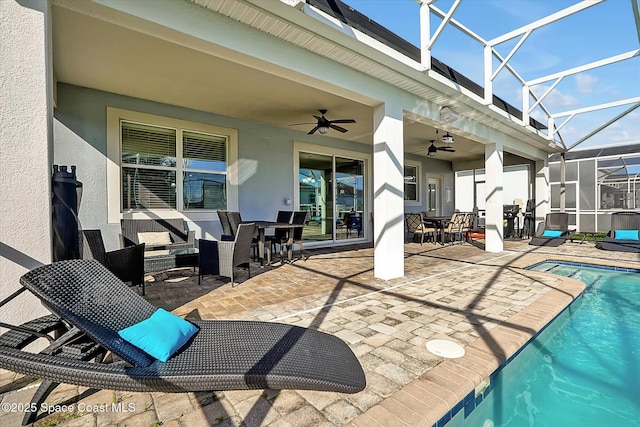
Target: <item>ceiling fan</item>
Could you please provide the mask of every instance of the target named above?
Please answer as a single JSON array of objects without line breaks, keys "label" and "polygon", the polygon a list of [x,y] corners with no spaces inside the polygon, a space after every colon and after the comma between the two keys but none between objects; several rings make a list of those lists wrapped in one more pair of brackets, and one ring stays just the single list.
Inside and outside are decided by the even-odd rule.
[{"label": "ceiling fan", "polygon": [[317,125],[307,133],[312,134],[317,131],[321,134],[327,134],[330,128],[338,131],[344,133],[349,130],[334,124],[337,123],[356,123],[355,119],[342,119],[330,120],[325,117],[327,110],[325,109],[318,109],[322,116],[314,115],[312,116],[317,119],[317,122],[309,122],[289,124],[289,126],[305,125],[312,124]]},{"label": "ceiling fan", "polygon": [[[447,145],[440,147],[436,146],[435,143],[438,137],[438,129],[436,129],[436,139],[430,141],[431,145],[427,149],[427,155],[430,157],[435,157],[437,152],[437,151],[454,152],[457,150],[452,149],[451,146]],[[451,144],[454,142],[454,137],[447,132],[443,138],[443,142]]]},{"label": "ceiling fan", "polygon": [[437,151],[453,152],[457,151],[448,146],[444,146],[440,147],[434,145],[436,140],[430,140],[431,145],[427,148],[427,155],[430,157],[435,157]]}]

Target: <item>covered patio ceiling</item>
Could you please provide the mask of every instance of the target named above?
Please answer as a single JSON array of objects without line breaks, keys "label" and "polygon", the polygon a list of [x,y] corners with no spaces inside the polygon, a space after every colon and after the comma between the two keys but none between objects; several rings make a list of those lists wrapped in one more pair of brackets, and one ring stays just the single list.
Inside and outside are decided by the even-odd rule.
[{"label": "covered patio ceiling", "polygon": [[[180,44],[150,35],[145,31],[133,30],[125,17],[113,16],[106,20],[96,4],[86,10],[73,3],[53,2],[53,49],[54,77],[58,83],[65,83],[257,122],[301,131],[301,139],[315,125],[288,126],[292,123],[314,122],[312,115],[322,108],[329,110],[326,115],[330,119],[354,118],[357,123],[342,125],[350,130],[344,134],[331,130],[329,136],[367,144],[372,144],[373,108],[380,102],[331,83],[330,75],[326,80],[312,79],[308,76],[293,75],[269,63],[239,55],[214,46],[201,46],[191,40]],[[426,157],[430,139],[436,139],[436,129],[440,124],[417,119],[406,114],[404,130],[405,152]],[[484,158],[484,145],[455,132],[455,152],[438,151],[436,158],[451,161],[473,160]],[[440,138],[447,129],[442,127],[439,131]]]}]

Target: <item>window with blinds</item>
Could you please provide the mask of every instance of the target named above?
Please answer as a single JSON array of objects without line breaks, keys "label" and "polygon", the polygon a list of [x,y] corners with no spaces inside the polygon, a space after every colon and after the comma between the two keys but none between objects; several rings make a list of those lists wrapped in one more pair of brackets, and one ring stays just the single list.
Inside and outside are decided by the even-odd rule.
[{"label": "window with blinds", "polygon": [[226,209],[227,137],[196,132],[188,130],[162,127],[125,121],[121,121],[122,199],[122,206],[125,211],[164,209],[190,210],[199,209]]}]

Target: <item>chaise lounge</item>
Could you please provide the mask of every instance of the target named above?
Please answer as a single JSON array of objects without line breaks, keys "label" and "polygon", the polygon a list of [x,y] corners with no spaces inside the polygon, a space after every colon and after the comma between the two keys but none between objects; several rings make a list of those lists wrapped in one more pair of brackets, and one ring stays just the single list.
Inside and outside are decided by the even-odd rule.
[{"label": "chaise lounge", "polygon": [[640,253],[640,238],[639,234],[640,226],[640,212],[623,211],[621,212],[615,212],[611,214],[611,224],[610,231],[604,239],[598,246],[600,249],[613,251],[628,252],[633,252]]},{"label": "chaise lounge", "polygon": [[[152,305],[127,286],[97,260],[69,260],[40,267],[21,277],[21,284],[39,298],[42,302],[61,322],[56,323],[54,316],[47,316],[47,321],[58,326],[71,325],[73,334],[83,336],[94,353],[86,357],[78,357],[83,352],[63,350],[77,342],[77,337],[63,342],[53,341],[48,348],[38,353],[23,351],[23,344],[31,339],[15,339],[14,335],[24,335],[29,328],[15,327],[0,337],[0,367],[22,374],[43,379],[54,386],[39,395],[36,408],[59,382],[94,388],[129,391],[191,392],[254,389],[299,389],[355,393],[365,388],[365,377],[361,365],[349,347],[335,336],[306,328],[278,323],[253,321],[195,320],[188,322],[169,313],[164,313],[198,330],[163,363],[161,357],[154,357],[121,337],[124,330],[149,320],[162,310]],[[122,360],[111,363],[101,363],[105,349]],[[162,322],[162,342],[174,336]]]},{"label": "chaise lounge", "polygon": [[574,236],[576,230],[569,230],[568,227],[569,217],[568,213],[562,212],[556,212],[552,213],[548,213],[545,218],[545,221],[539,225],[535,235],[528,244],[538,246],[556,247],[561,245]]}]

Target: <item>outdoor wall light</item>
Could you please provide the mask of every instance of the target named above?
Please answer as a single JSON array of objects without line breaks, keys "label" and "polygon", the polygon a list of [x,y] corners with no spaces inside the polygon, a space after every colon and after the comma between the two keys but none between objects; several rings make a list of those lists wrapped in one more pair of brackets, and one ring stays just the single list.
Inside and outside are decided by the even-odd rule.
[{"label": "outdoor wall light", "polygon": [[318,127],[318,133],[325,135],[329,132],[329,127],[323,126]]},{"label": "outdoor wall light", "polygon": [[446,106],[441,108],[440,113],[440,118],[442,122],[449,123],[456,121],[459,117],[458,113]]}]

